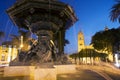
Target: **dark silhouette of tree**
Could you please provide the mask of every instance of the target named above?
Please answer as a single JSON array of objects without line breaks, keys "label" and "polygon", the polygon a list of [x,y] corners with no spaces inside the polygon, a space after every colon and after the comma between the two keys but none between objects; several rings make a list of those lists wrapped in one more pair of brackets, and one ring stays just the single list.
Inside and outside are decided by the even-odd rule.
[{"label": "dark silhouette of tree", "polygon": [[[100,53],[96,51],[93,49],[83,49],[78,53],[74,53],[69,56],[74,59],[76,63],[76,59],[79,59],[79,63],[80,61],[80,57],[81,59],[86,58],[86,64],[87,62],[87,58],[89,57],[91,61],[92,59],[93,57],[94,61],[96,57],[99,57],[102,61],[106,61],[106,59],[108,55],[109,54],[104,53]],[[82,61],[83,61],[83,60],[82,59]],[[92,63],[93,62],[91,62],[91,63]]]},{"label": "dark silhouette of tree", "polygon": [[11,41],[12,45],[16,45],[18,49],[20,45],[20,36],[12,34],[11,33],[10,38],[13,40]]},{"label": "dark silhouette of tree", "polygon": [[74,59],[74,60],[76,64],[76,60],[78,57],[78,53],[74,53],[69,56],[73,59]]},{"label": "dark silhouette of tree", "polygon": [[66,38],[64,41],[64,46],[66,46],[67,44],[71,44],[70,43]]},{"label": "dark silhouette of tree", "polygon": [[0,39],[4,37],[5,35],[6,34],[2,31],[0,31]]},{"label": "dark silhouette of tree", "polygon": [[6,41],[2,42],[2,45],[6,45],[7,46],[12,45],[12,42],[10,41]]},{"label": "dark silhouette of tree", "polygon": [[[110,29],[106,31],[100,31],[95,34],[92,38],[91,44],[93,44],[93,47],[98,50],[108,51],[108,54],[110,52],[115,53],[116,49],[115,51],[116,44],[117,46],[120,41],[120,28],[114,29],[115,28],[111,29]],[[113,55],[114,57],[114,54]]]},{"label": "dark silhouette of tree", "polygon": [[2,31],[0,31],[0,45],[1,45],[5,36],[5,33]]},{"label": "dark silhouette of tree", "polygon": [[116,1],[118,2],[114,5],[113,6],[111,9],[110,16],[111,21],[113,21],[113,22],[118,20],[120,23],[120,1]]},{"label": "dark silhouette of tree", "polygon": [[12,40],[13,41],[11,41],[13,45],[16,45],[19,49],[20,45],[20,41],[22,35],[23,37],[23,45],[24,45],[22,49],[24,51],[28,50],[28,47],[30,43],[31,37],[30,39],[31,33],[29,31],[22,29],[19,30],[19,35],[17,35],[11,34],[10,36]]}]

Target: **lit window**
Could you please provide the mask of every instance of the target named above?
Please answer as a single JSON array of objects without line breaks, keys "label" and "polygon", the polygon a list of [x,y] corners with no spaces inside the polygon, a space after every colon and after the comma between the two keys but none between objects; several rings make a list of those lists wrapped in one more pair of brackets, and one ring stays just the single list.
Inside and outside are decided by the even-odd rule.
[{"label": "lit window", "polygon": [[5,61],[5,54],[2,54],[1,57],[1,61]]}]

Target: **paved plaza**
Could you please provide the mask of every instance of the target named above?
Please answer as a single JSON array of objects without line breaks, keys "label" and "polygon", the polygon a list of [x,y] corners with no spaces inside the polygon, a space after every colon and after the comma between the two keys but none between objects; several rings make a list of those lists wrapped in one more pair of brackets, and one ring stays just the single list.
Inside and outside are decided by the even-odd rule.
[{"label": "paved plaza", "polygon": [[[76,65],[76,72],[72,73],[62,74],[57,75],[57,80],[120,80],[120,74],[119,71],[120,73],[119,69],[115,69],[110,67],[104,66],[99,66],[85,65]],[[21,77],[23,76],[19,77],[3,77],[3,72],[4,72],[3,68],[4,70],[3,66],[1,69],[0,67],[0,80],[29,80],[29,77],[27,76]]]}]

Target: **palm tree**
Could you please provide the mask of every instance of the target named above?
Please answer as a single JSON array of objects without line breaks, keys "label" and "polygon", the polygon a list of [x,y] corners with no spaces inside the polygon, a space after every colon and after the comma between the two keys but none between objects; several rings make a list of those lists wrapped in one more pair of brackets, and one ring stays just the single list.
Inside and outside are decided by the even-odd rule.
[{"label": "palm tree", "polygon": [[11,43],[13,44],[11,45],[17,45],[15,46],[19,47],[20,39],[18,38],[21,38],[17,35],[11,34],[10,37],[12,39]]},{"label": "palm tree", "polygon": [[12,35],[14,34],[10,35],[10,36],[12,40],[12,44],[17,46],[19,49],[20,45],[20,39],[22,35],[23,37],[23,43],[24,45],[22,49],[24,51],[28,50],[28,49],[30,38],[31,33],[28,31],[27,31],[20,29],[19,31],[19,35]]},{"label": "palm tree", "polygon": [[64,46],[66,46],[67,44],[71,44],[70,43],[66,38],[64,41]]},{"label": "palm tree", "polygon": [[2,31],[0,31],[0,39],[4,37],[5,35],[6,34]]},{"label": "palm tree", "polygon": [[113,5],[114,6],[110,9],[112,9],[110,13],[110,18],[112,22],[113,20],[113,22],[118,20],[120,24],[120,1],[117,1],[117,4]]}]

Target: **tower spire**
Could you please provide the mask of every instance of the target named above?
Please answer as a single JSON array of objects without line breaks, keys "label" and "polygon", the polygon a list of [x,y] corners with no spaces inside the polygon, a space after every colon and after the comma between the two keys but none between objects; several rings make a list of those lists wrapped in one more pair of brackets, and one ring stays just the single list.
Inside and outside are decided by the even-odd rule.
[{"label": "tower spire", "polygon": [[108,26],[105,26],[105,27],[104,31],[108,31],[109,30]]}]

